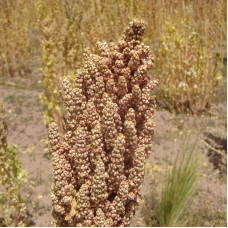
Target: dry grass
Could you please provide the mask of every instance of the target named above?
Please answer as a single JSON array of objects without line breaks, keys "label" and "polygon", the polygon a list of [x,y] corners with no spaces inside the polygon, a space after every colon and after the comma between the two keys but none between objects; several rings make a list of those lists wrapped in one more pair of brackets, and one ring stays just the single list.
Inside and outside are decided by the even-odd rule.
[{"label": "dry grass", "polygon": [[[220,65],[217,61],[226,55],[225,49],[226,45],[226,0],[211,1],[203,0],[186,1],[176,0],[172,1],[164,0],[159,1],[153,0],[119,0],[115,1],[91,0],[86,1],[66,0],[62,1],[39,0],[33,1],[29,0],[15,1],[3,0],[0,5],[1,16],[0,20],[1,28],[6,28],[1,33],[0,45],[1,55],[0,64],[2,77],[9,76],[23,75],[30,68],[28,59],[41,53],[42,60],[43,82],[45,91],[41,99],[45,107],[44,120],[47,125],[54,118],[59,120],[59,125],[64,125],[60,102],[62,95],[58,92],[61,87],[59,82],[64,76],[72,80],[75,72],[83,63],[82,55],[85,47],[90,47],[94,52],[96,41],[101,40],[116,41],[131,18],[138,17],[143,18],[148,26],[144,40],[158,55],[157,67],[154,72],[155,76],[161,78],[159,98],[172,111],[200,114],[210,106],[211,99],[214,97],[219,78]],[[170,26],[174,27],[175,37],[170,38]],[[169,51],[164,53],[164,48],[172,46]],[[195,88],[200,78],[202,82]],[[181,42],[180,46],[174,42]],[[192,81],[193,77],[199,78]],[[193,33],[197,35],[193,39]],[[171,24],[167,25],[170,20]]]}]

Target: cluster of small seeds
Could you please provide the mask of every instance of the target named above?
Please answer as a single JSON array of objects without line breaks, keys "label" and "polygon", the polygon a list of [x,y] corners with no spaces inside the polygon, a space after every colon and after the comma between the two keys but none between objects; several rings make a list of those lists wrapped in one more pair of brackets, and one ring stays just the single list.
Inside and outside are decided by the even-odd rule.
[{"label": "cluster of small seeds", "polygon": [[50,125],[49,136],[50,146],[53,158],[54,174],[52,193],[53,215],[56,221],[55,226],[130,226],[130,220],[134,214],[136,206],[140,204],[141,198],[140,191],[144,176],[144,166],[152,148],[152,138],[155,127],[153,116],[155,108],[155,99],[150,93],[159,82],[152,81],[147,74],[154,62],[154,58],[149,48],[142,43],[142,38],[145,28],[144,23],[138,19],[131,22],[125,31],[123,37],[117,44],[102,42],[97,43],[98,54],[92,54],[88,48],[84,55],[85,61],[84,68],[77,71],[74,86],[67,79],[63,80],[63,92],[67,115],[68,127],[64,136],[59,135],[57,126],[54,122]]}]

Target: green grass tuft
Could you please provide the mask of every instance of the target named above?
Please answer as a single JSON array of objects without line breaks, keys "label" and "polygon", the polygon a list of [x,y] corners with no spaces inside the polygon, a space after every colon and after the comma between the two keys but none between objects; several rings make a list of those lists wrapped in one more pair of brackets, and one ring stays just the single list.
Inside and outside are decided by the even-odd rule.
[{"label": "green grass tuft", "polygon": [[200,174],[200,169],[202,161],[202,156],[197,154],[197,139],[187,135],[180,148],[180,151],[174,163],[173,169],[171,173],[167,177],[162,188],[161,199],[158,212],[158,218],[161,226],[166,227],[171,227],[180,226],[185,222],[181,219],[181,215],[187,203],[196,189]]}]

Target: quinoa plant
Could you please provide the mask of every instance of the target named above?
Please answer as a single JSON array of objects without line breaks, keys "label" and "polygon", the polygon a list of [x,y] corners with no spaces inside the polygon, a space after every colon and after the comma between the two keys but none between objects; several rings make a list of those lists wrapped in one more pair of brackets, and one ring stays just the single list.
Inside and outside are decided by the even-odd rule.
[{"label": "quinoa plant", "polygon": [[[43,83],[45,90],[41,99],[45,108],[44,119],[47,126],[53,120],[57,120],[62,132],[65,131],[65,115],[62,111],[62,95],[59,91],[61,87],[61,80],[66,76],[72,83],[76,69],[83,65],[83,50],[88,46],[91,48],[92,52],[96,52],[96,41],[101,40],[116,41],[129,21],[135,17],[142,17],[148,26],[143,41],[155,50],[158,49],[158,44],[162,37],[167,35],[167,26],[163,21],[171,21],[176,17],[182,20],[186,17],[191,25],[195,26],[198,41],[193,44],[186,38],[191,36],[192,29],[184,29],[185,33],[180,32],[185,40],[184,42],[186,46],[191,45],[201,47],[201,39],[207,43],[214,44],[200,50],[200,56],[204,58],[203,66],[198,74],[203,73],[205,79],[207,74],[211,75],[211,69],[206,68],[211,64],[212,50],[224,50],[223,45],[226,35],[224,35],[226,20],[226,13],[224,9],[225,0],[209,1],[202,0],[198,6],[198,1],[182,1],[176,0],[170,1],[166,0],[162,1],[148,0],[112,0],[108,1],[94,0],[65,0],[61,1],[37,0],[38,17],[40,26],[43,64],[42,68],[43,72]],[[197,105],[195,112],[200,113],[204,105],[208,106],[213,95],[210,94],[203,102]],[[167,70],[164,66],[157,69],[166,75]],[[178,59],[180,56],[180,51],[173,51],[170,56],[175,54]],[[203,96],[206,92],[202,91],[198,96]],[[165,102],[171,103],[170,99],[165,99]],[[161,80],[161,86],[167,86]],[[183,106],[180,100],[179,106]],[[194,22],[191,16],[194,15]],[[220,26],[217,26],[218,20]],[[198,90],[203,87],[199,86]],[[169,108],[173,108],[171,104]],[[169,43],[174,41],[168,41]],[[186,57],[190,54],[189,52]]]},{"label": "quinoa plant", "polygon": [[141,42],[145,27],[141,20],[137,19],[132,21],[126,29],[122,38],[117,44],[102,42],[97,43],[97,54],[93,54],[88,48],[84,53],[85,63],[83,68],[77,71],[73,86],[67,79],[63,79],[63,91],[67,117],[67,130],[63,137],[59,135],[58,128],[55,122],[51,124],[49,130],[49,138],[53,161],[53,183],[51,195],[53,208],[52,214],[56,221],[54,226],[129,226],[136,207],[141,201],[140,191],[144,176],[144,165],[152,149],[152,138],[155,128],[153,117],[155,106],[155,99],[151,92],[158,82],[151,80],[147,74],[154,62],[154,57],[151,53],[150,49]]},{"label": "quinoa plant", "polygon": [[23,184],[27,181],[27,175],[26,171],[22,169],[20,159],[19,161],[17,147],[8,145],[7,142],[7,131],[3,109],[2,102],[0,99],[0,226],[27,226],[27,212],[25,203],[21,193],[22,188]]},{"label": "quinoa plant", "polygon": [[210,107],[211,102],[214,97],[221,78],[220,67],[220,57],[217,53],[216,55],[205,45],[204,41],[193,27],[190,26],[186,20],[179,22],[172,22],[166,23],[165,31],[161,41],[154,70],[152,71],[160,81],[160,89],[158,95],[158,99],[163,102],[168,109],[173,112],[181,113],[185,112],[200,115]]},{"label": "quinoa plant", "polygon": [[43,61],[42,66],[43,80],[44,92],[41,94],[40,99],[44,106],[45,110],[43,115],[44,123],[48,126],[54,119],[58,119],[57,120],[62,132],[64,131],[64,123],[63,118],[60,107],[60,94],[58,88],[59,82],[59,78],[57,77],[56,62],[56,56],[58,52],[57,50],[58,42],[58,25],[57,21],[59,8],[56,0],[52,2],[53,6],[50,10],[45,0],[39,0],[37,2],[38,16],[38,20],[40,23],[41,30],[41,34],[42,38],[41,39],[42,57]]},{"label": "quinoa plant", "polygon": [[16,1],[2,0],[0,3],[0,50],[1,54],[0,59],[0,76],[3,77],[9,76],[14,77],[14,76],[23,75],[25,70],[29,67],[25,63],[28,58],[29,50],[29,41],[28,30],[29,24],[28,17],[27,0]]},{"label": "quinoa plant", "polygon": [[[70,81],[73,81],[75,70],[82,65],[83,61],[83,51],[86,46],[90,46],[93,51],[95,51],[95,45],[99,38],[103,37],[110,39],[111,37],[117,39],[118,36],[123,28],[120,21],[124,21],[125,15],[132,11],[131,16],[136,9],[130,2],[125,3],[124,1],[120,0],[115,5],[115,1],[101,2],[99,0],[93,1],[86,1],[82,0],[77,2],[71,0],[59,1],[37,0],[36,5],[38,16],[38,20],[40,24],[41,36],[42,57],[43,61],[42,66],[44,92],[41,96],[41,101],[43,104],[45,109],[43,117],[44,121],[47,126],[54,120],[56,120],[61,129],[61,133],[65,131],[65,122],[64,113],[61,112],[61,105],[62,95],[59,91],[60,87],[60,81],[65,77],[69,78]],[[88,13],[84,14],[85,9]],[[100,15],[100,17],[96,17],[96,15]]]}]

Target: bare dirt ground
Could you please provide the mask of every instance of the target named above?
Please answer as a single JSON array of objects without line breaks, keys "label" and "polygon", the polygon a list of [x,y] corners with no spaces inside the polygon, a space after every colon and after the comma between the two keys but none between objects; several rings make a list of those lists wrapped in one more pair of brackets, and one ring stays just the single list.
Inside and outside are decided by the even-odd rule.
[{"label": "bare dirt ground", "polygon": [[[183,140],[184,132],[189,131],[193,134],[197,134],[200,139],[198,153],[205,153],[207,154],[202,165],[203,169],[203,173],[197,191],[194,195],[185,212],[184,216],[189,217],[186,226],[226,226],[227,185],[226,158],[227,149],[226,145],[227,135],[226,130],[227,104],[226,89],[227,81],[225,72],[216,98],[213,103],[209,113],[199,117],[184,115],[175,115],[163,110],[157,110],[155,115],[156,131],[156,135],[154,139],[153,151],[146,164],[146,175],[142,190],[144,204],[137,209],[136,214],[132,221],[132,226],[152,226],[157,224],[154,218],[156,203],[164,174],[167,169],[172,166],[172,162],[177,154],[179,146]],[[6,113],[8,126],[9,130],[8,141],[11,145],[16,144],[21,151],[20,156],[23,168],[28,171],[28,184],[24,188],[24,192],[29,212],[30,226],[50,226],[52,221],[50,196],[52,173],[52,163],[45,150],[45,143],[43,142],[47,136],[47,130],[42,120],[42,114],[43,108],[39,101],[39,96],[42,92],[42,87],[39,82],[41,79],[41,72],[36,69],[31,72],[31,75],[23,78],[6,78],[0,79],[0,96],[3,100]],[[217,153],[215,150],[223,151],[223,155]],[[210,149],[211,146],[216,150]]]}]

